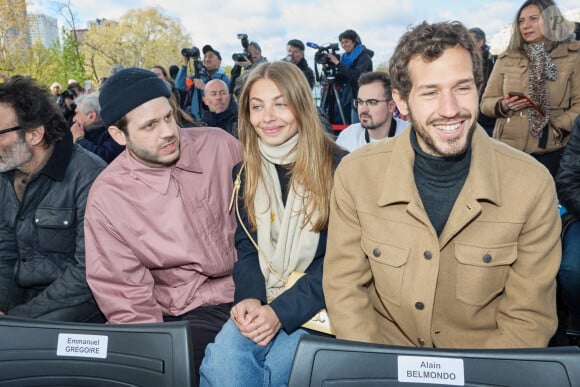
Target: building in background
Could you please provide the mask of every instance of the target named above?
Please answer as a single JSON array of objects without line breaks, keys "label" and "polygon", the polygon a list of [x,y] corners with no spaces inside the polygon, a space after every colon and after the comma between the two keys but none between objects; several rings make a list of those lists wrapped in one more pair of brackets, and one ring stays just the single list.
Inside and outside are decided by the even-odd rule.
[{"label": "building in background", "polygon": [[44,46],[48,48],[59,42],[59,33],[57,19],[53,17],[43,14],[28,14],[30,41],[32,45],[39,41]]}]

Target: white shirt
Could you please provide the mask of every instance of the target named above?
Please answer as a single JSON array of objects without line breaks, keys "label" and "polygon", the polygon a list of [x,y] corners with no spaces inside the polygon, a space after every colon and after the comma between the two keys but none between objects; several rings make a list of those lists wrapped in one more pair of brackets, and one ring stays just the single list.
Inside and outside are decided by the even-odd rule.
[{"label": "white shirt", "polygon": [[[363,128],[360,123],[356,123],[349,126],[340,132],[335,142],[350,152],[367,144],[366,136],[365,135],[366,129]],[[394,136],[399,135],[409,124],[409,122],[393,117],[396,123],[396,128]],[[381,139],[374,139],[369,136],[370,143],[371,142],[381,141],[390,137],[386,137]]]}]

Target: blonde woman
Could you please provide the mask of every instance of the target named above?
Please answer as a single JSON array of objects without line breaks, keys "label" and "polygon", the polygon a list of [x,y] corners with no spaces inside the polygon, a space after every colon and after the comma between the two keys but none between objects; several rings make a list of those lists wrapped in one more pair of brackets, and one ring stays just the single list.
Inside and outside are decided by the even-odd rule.
[{"label": "blonde woman", "polygon": [[481,101],[481,112],[489,116],[497,117],[493,137],[520,150],[530,154],[547,167],[554,177],[559,165],[559,161],[572,129],[575,117],[580,113],[580,42],[574,40],[574,23],[566,21],[556,4],[551,0],[529,0],[523,3],[516,14],[511,39],[506,51],[499,56]]},{"label": "blonde woman", "polygon": [[[235,296],[230,318],[206,352],[201,370],[201,386],[278,386],[287,384],[293,356],[300,336],[310,332],[300,327],[325,307],[322,285],[322,263],[325,254],[330,192],[332,187],[334,170],[344,153],[329,136],[322,125],[306,79],[298,67],[288,61],[261,64],[251,72],[239,99],[239,138],[243,148],[243,163],[233,170],[239,190],[234,198],[239,224],[236,233],[237,262],[234,268]],[[288,277],[294,272],[305,273],[289,290]]]}]

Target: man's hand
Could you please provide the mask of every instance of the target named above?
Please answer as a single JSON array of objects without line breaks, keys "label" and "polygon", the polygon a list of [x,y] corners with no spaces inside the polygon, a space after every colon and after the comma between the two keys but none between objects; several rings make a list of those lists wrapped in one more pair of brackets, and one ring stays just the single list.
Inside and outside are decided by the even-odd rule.
[{"label": "man's hand", "polygon": [[73,142],[76,142],[77,140],[78,139],[85,136],[85,131],[83,127],[79,122],[75,122],[71,127],[71,131],[73,138]]},{"label": "man's hand", "polygon": [[188,66],[188,64],[191,58],[188,56],[186,56],[182,55],[182,65],[184,66]]},{"label": "man's hand", "polygon": [[205,86],[205,85],[204,81],[198,78],[196,78],[192,81],[194,81],[194,85],[197,89],[202,90],[204,90]]}]

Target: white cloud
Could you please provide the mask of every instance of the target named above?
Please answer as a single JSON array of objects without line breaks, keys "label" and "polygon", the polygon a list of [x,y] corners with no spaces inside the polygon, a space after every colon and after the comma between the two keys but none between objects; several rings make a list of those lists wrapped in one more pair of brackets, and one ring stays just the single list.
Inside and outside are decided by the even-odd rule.
[{"label": "white cloud", "polygon": [[[161,2],[157,0],[76,0],[71,3],[79,18],[81,27],[86,26],[86,21],[98,18],[115,19],[124,14],[128,9],[154,7],[161,9],[164,14],[179,19],[192,39],[191,43],[200,47],[209,43],[222,53],[223,65],[231,65],[231,54],[242,49],[236,37],[236,33],[246,33],[261,45],[263,54],[272,61],[286,56],[285,45],[289,39],[296,38],[321,44],[337,42],[338,34],[348,28],[352,28],[359,33],[364,44],[375,52],[374,64],[387,62],[399,38],[409,26],[425,20],[431,22],[447,20],[460,20],[468,27],[479,26],[491,37],[511,22],[521,3],[512,1],[450,0],[444,3],[427,0],[359,0],[344,2],[337,2],[333,0],[288,0],[284,1],[264,0],[254,0],[250,2],[209,0],[184,1],[168,0]],[[557,3],[563,10],[578,8],[577,0],[564,0]],[[53,2],[38,1],[38,7],[55,16]],[[307,48],[306,54],[311,67],[313,62],[314,49]]]}]

